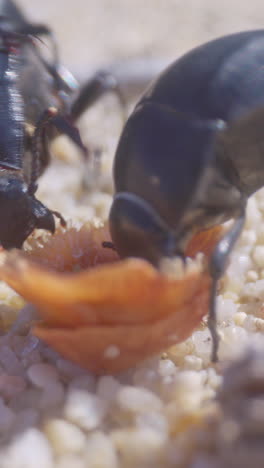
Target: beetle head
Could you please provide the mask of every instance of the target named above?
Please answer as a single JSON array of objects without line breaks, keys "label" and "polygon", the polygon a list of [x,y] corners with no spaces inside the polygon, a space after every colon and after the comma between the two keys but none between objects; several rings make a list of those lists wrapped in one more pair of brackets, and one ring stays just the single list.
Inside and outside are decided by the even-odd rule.
[{"label": "beetle head", "polygon": [[162,256],[168,256],[181,255],[179,243],[177,241],[177,252],[176,247],[175,236],[166,224],[146,201],[134,194],[126,192],[120,192],[115,197],[111,209],[109,218],[111,235],[114,244],[117,251],[121,257],[133,256],[144,258],[157,266]]},{"label": "beetle head", "polygon": [[0,180],[0,244],[6,249],[15,248],[21,248],[23,243],[32,231],[36,228],[42,228],[54,232],[55,228],[54,218],[52,212],[38,201],[33,195],[29,193],[27,185],[20,179],[13,177],[2,177]]}]

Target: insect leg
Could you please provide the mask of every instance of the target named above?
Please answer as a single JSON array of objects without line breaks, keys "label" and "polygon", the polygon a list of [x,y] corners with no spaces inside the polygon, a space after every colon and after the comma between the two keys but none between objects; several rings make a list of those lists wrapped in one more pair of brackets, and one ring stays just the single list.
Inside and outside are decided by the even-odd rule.
[{"label": "insect leg", "polygon": [[216,301],[217,283],[224,271],[226,266],[227,260],[236,242],[240,235],[244,225],[245,219],[245,207],[239,217],[235,219],[231,228],[222,238],[218,243],[212,255],[210,262],[210,272],[212,279],[209,308],[208,327],[212,337],[212,362],[217,362],[218,358],[219,336],[216,329]]},{"label": "insect leg", "polygon": [[38,178],[42,171],[43,163],[42,159],[43,157],[43,151],[46,153],[47,149],[48,150],[46,142],[46,137],[48,129],[53,126],[61,133],[66,134],[87,156],[87,148],[83,144],[78,129],[73,125],[71,121],[64,116],[60,115],[56,108],[50,107],[44,111],[37,124],[32,138],[32,150],[33,158],[32,165],[31,184],[33,188],[35,185],[35,180]]},{"label": "insect leg", "polygon": [[118,83],[115,77],[110,73],[103,71],[97,73],[94,77],[81,87],[80,91],[77,97],[71,105],[70,114],[74,121],[78,119],[86,109],[90,107],[106,93],[109,92],[113,92],[117,97],[119,102],[125,118],[125,114],[126,102],[119,88]]},{"label": "insect leg", "polygon": [[52,61],[52,65],[50,65],[43,60],[45,63],[47,67],[52,67],[50,68],[55,69],[57,68],[59,63],[58,47],[53,33],[51,29],[47,26],[43,24],[31,23],[26,23],[22,27],[18,29],[18,33],[25,35],[30,36],[37,38],[39,38],[39,36],[44,36],[48,37],[51,43],[52,47],[53,57]]}]

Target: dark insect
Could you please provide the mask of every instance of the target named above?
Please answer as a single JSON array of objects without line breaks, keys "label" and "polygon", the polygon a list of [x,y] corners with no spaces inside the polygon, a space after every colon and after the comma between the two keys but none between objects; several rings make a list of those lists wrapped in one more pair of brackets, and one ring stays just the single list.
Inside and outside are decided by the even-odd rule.
[{"label": "dark insect", "polygon": [[[65,222],[60,214],[47,208],[35,196],[37,185],[36,181],[50,161],[49,142],[59,134],[67,134],[85,153],[86,151],[78,131],[74,124],[81,114],[99,98],[105,91],[116,90],[116,83],[111,74],[99,73],[81,88],[76,90],[76,83],[71,74],[62,68],[58,62],[56,45],[51,32],[45,25],[29,23],[11,0],[0,0],[0,217],[0,245],[7,249],[14,247],[20,248],[25,240],[36,227],[54,232],[55,228],[54,214],[64,225]],[[42,37],[48,38],[52,44],[53,60],[44,59],[40,44]]]},{"label": "dark insect", "polygon": [[144,257],[158,267],[161,257],[183,256],[186,243],[194,233],[214,226],[233,218],[233,225],[217,245],[210,261],[212,284],[209,325],[213,340],[212,360],[217,360],[218,338],[215,325],[216,318],[215,299],[217,282],[223,273],[230,253],[243,228],[248,197],[264,185],[264,29],[234,34],[212,41],[189,52],[166,69],[150,87],[139,102],[128,120],[120,139],[115,157],[114,174],[116,192],[110,214],[110,228],[114,245],[121,257],[132,256]]}]

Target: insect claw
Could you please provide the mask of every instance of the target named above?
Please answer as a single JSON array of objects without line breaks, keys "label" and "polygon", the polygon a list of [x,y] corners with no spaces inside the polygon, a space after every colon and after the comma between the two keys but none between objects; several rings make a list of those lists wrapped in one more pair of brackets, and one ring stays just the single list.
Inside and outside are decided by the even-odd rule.
[{"label": "insect claw", "polygon": [[57,211],[51,210],[51,212],[54,216],[58,218],[62,227],[66,227],[67,225],[67,223],[63,216]]}]

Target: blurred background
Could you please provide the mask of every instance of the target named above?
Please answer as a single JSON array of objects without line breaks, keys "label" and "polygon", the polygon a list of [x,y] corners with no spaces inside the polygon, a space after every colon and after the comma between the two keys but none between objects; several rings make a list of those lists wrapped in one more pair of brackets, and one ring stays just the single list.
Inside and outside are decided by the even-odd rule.
[{"label": "blurred background", "polygon": [[245,29],[258,28],[264,27],[264,0],[254,0],[248,1],[236,0],[90,0],[16,0],[32,20],[49,23],[57,35],[63,62],[78,75],[83,76],[114,61],[123,61],[129,58],[138,56],[151,58],[162,57],[167,61],[171,61],[188,49],[198,44],[220,35]]}]

